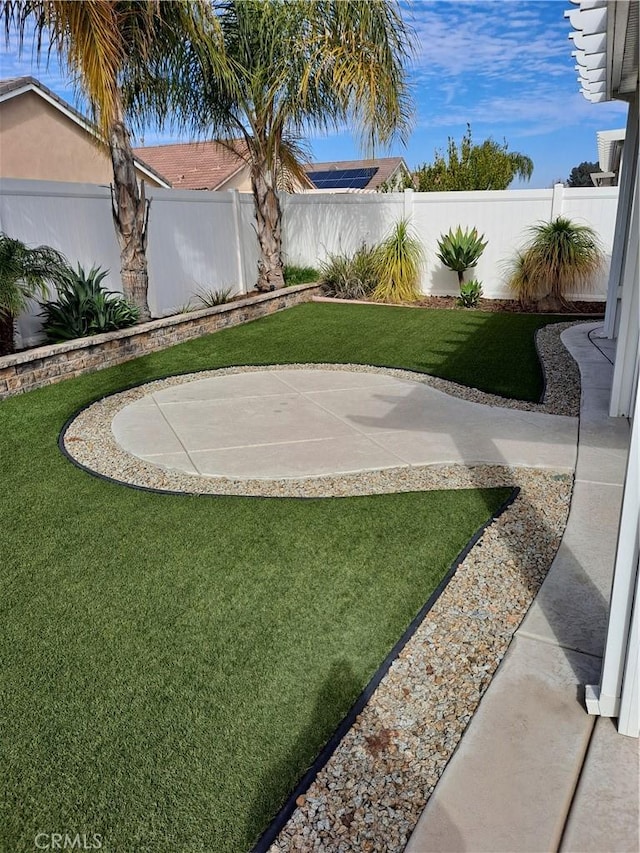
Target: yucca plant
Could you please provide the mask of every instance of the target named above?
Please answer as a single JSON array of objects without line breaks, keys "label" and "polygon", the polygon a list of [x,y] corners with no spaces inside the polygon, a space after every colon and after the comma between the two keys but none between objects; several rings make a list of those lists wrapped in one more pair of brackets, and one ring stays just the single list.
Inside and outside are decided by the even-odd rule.
[{"label": "yucca plant", "polygon": [[70,268],[56,283],[57,300],[41,303],[44,331],[48,341],[59,342],[115,330],[133,325],[139,320],[139,310],[125,300],[121,294],[109,291],[102,287],[102,282],[109,271],[95,267],[86,273],[79,264],[76,272]]},{"label": "yucca plant", "polygon": [[445,266],[457,273],[459,286],[462,287],[464,280],[464,271],[475,266],[487,245],[483,235],[479,235],[476,228],[463,230],[458,226],[455,232],[451,228],[447,234],[442,235],[438,243],[439,250],[436,254]]},{"label": "yucca plant", "polygon": [[15,352],[14,329],[16,318],[27,308],[29,300],[37,296],[45,297],[47,293],[47,285],[55,282],[68,268],[66,260],[62,254],[49,246],[30,247],[20,240],[8,237],[5,233],[0,232],[0,356]]},{"label": "yucca plant", "polygon": [[208,308],[215,307],[227,303],[230,299],[233,291],[233,287],[225,287],[227,288],[215,289],[202,289],[195,294],[195,296],[198,301],[203,307]]},{"label": "yucca plant", "polygon": [[602,269],[603,253],[597,234],[590,226],[577,224],[566,217],[560,216],[548,222],[540,222],[530,228],[531,240],[522,252],[509,283],[520,294],[524,291],[529,298],[546,298],[550,307],[561,308],[569,307],[567,295],[578,287],[587,288],[591,286],[595,275]]},{"label": "yucca plant", "polygon": [[414,301],[420,298],[419,282],[423,251],[421,243],[412,233],[407,219],[402,219],[397,222],[389,236],[380,244],[376,251],[376,266],[378,283],[373,293],[373,298],[378,301],[391,302],[399,302]]}]

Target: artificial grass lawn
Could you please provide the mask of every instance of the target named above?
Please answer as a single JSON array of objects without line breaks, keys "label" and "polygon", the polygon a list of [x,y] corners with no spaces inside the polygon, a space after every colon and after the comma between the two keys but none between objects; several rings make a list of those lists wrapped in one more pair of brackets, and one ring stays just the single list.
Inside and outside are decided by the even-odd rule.
[{"label": "artificial grass lawn", "polygon": [[520,392],[526,385],[535,398],[536,378],[525,368],[532,331],[541,318],[509,316],[497,326],[493,315],[329,305],[309,305],[0,403],[0,447],[2,540],[2,774],[5,789],[0,848],[32,851],[36,832],[101,833],[105,851],[236,851],[250,847],[469,538],[506,498],[507,490],[414,493],[327,500],[263,499],[161,495],[141,492],[93,478],[69,464],[55,445],[62,424],[78,408],[101,395],[157,376],[230,364],[317,361],[368,362],[442,371],[466,367],[443,375],[467,382],[477,366],[455,357],[454,339],[471,351],[471,341],[486,340],[492,356],[477,354],[488,374],[502,362],[521,363],[520,383],[497,380]]}]

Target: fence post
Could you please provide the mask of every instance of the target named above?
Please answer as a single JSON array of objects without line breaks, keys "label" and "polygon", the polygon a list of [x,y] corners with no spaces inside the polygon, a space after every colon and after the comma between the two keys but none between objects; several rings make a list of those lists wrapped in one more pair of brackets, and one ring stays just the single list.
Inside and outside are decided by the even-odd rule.
[{"label": "fence post", "polygon": [[413,188],[404,188],[404,210],[403,217],[408,220],[412,218],[413,212],[413,198],[414,192]]},{"label": "fence post", "polygon": [[245,268],[243,250],[240,205],[239,189],[232,189],[231,192],[236,249],[236,258],[240,291],[243,294],[247,292]]},{"label": "fence post", "polygon": [[551,209],[551,220],[555,219],[562,213],[564,192],[564,184],[560,182],[553,184],[553,191]]}]

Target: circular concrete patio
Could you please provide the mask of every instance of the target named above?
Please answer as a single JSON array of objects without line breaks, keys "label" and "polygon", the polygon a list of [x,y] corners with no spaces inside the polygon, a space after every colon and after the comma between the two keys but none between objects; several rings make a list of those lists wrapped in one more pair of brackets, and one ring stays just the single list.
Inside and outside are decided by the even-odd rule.
[{"label": "circular concrete patio", "polygon": [[[119,396],[119,405],[113,403],[109,429],[119,451],[162,470],[190,475],[188,479],[221,478],[236,480],[282,480],[320,477],[438,465],[491,465],[537,467],[569,471],[575,466],[576,418],[480,404],[446,394],[405,373],[399,379],[397,371],[316,368],[310,367],[249,369],[180,378],[180,383],[156,382]],[[73,454],[78,448],[67,441],[67,449]],[[83,441],[78,429],[75,441]]]}]

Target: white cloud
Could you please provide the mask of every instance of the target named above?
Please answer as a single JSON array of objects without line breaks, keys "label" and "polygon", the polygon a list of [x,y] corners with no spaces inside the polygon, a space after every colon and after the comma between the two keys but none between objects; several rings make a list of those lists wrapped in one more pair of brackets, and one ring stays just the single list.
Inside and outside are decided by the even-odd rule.
[{"label": "white cloud", "polygon": [[446,3],[442,2],[418,3],[411,6],[408,17],[416,32],[418,48],[415,63],[416,76],[423,79],[447,76],[456,79],[468,75],[478,79],[500,80],[504,83],[523,84],[540,75],[564,75],[570,62],[571,44],[568,39],[570,28],[562,16],[563,5],[553,0],[539,0],[524,7],[521,2],[489,2],[478,0],[474,2]]}]

